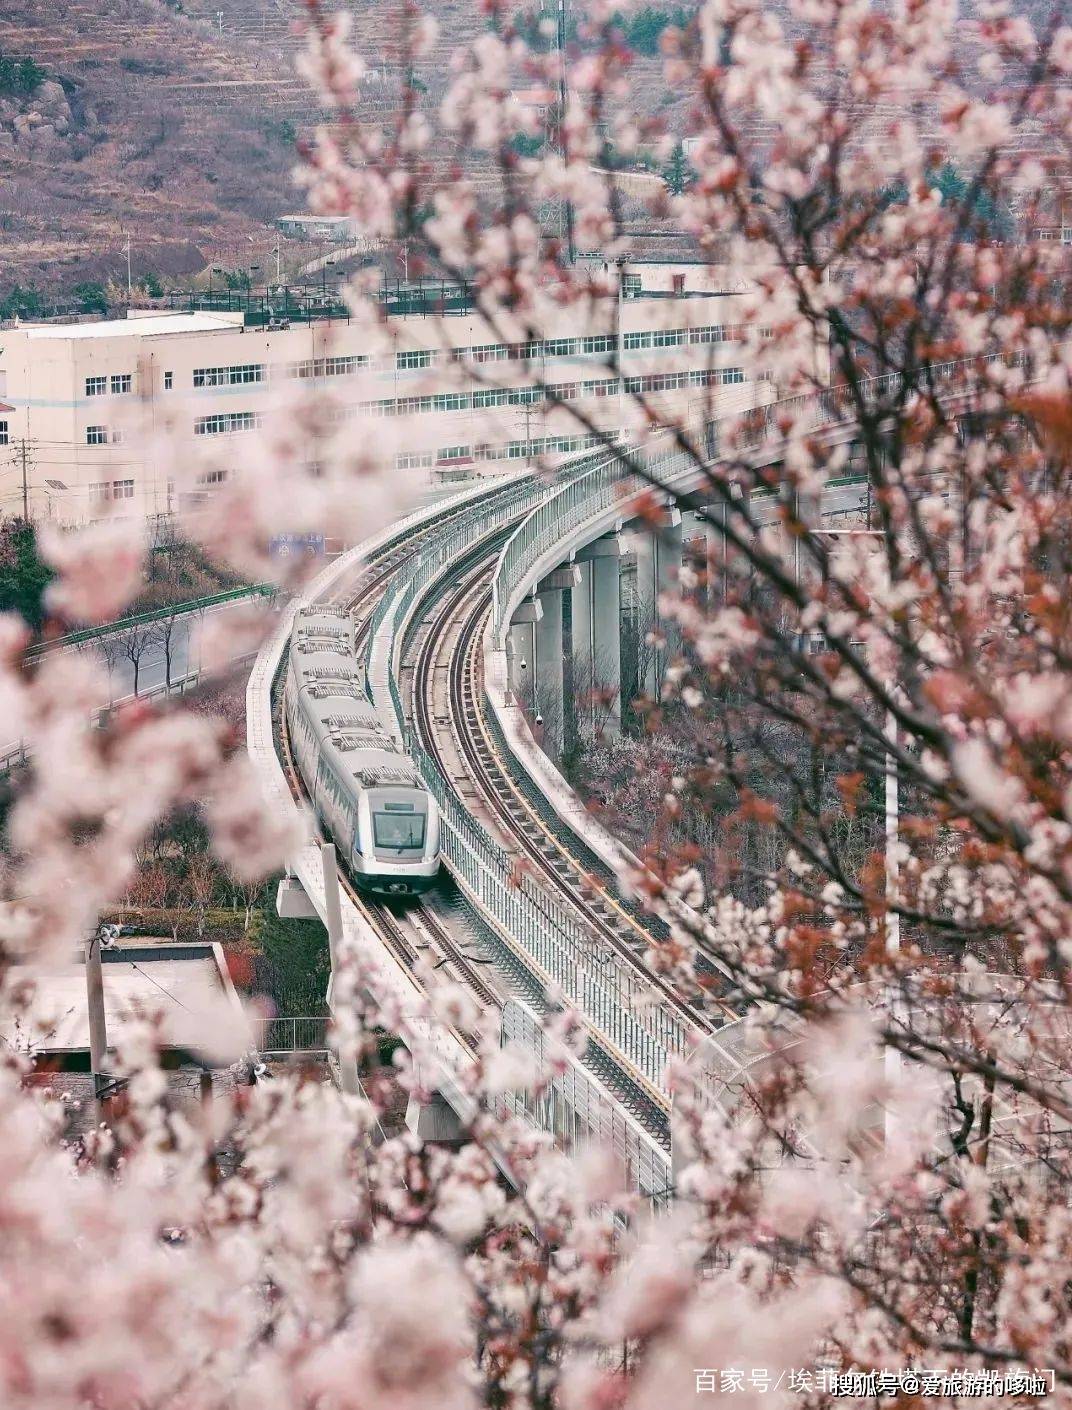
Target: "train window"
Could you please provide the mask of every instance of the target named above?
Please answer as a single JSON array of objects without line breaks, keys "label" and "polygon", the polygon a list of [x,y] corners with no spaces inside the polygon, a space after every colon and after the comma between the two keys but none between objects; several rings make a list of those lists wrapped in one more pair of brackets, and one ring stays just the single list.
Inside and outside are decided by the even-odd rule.
[{"label": "train window", "polygon": [[413,813],[406,814],[382,812],[373,812],[374,840],[377,847],[404,849],[423,849],[425,836],[425,815]]}]

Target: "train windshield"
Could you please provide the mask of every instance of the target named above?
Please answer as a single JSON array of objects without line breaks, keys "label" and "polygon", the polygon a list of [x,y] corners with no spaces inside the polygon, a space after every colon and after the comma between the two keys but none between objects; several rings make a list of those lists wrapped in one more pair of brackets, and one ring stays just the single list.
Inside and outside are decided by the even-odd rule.
[{"label": "train windshield", "polygon": [[378,848],[408,849],[417,850],[424,847],[426,818],[425,813],[394,811],[373,811],[374,842]]}]

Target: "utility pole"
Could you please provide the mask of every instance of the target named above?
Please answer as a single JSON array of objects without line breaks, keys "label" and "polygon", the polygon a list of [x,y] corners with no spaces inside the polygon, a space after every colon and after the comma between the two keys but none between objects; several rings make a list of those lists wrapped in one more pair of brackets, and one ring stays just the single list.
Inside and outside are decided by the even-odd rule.
[{"label": "utility pole", "polygon": [[[559,64],[559,138],[560,153],[565,166],[567,159],[566,121],[567,87],[566,64],[567,18],[567,0],[558,0],[558,14],[557,41]],[[572,267],[576,257],[573,206],[568,196],[564,201],[562,214],[564,223],[568,262]]]},{"label": "utility pole", "polygon": [[99,1101],[107,1081],[105,1066],[107,1051],[107,1040],[101,952],[102,948],[102,935],[99,929],[86,940],[85,963],[91,1070],[93,1079],[95,1099]]},{"label": "utility pole", "polygon": [[29,499],[28,472],[32,465],[32,445],[26,438],[22,438],[15,446],[15,462],[21,465],[21,485],[23,512],[23,519],[28,523],[30,518],[29,507]]},{"label": "utility pole", "polygon": [[125,250],[127,266],[127,281],[128,303],[132,296],[131,252],[132,248],[131,236],[128,234],[126,239]]}]

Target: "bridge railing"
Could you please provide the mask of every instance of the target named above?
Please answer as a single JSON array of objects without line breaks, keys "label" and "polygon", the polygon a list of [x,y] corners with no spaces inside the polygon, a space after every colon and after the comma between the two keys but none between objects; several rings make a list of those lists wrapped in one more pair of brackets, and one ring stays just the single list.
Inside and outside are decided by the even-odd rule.
[{"label": "bridge railing", "polygon": [[[504,642],[514,591],[530,567],[571,528],[645,487],[646,477],[622,473],[621,457],[613,452],[599,452],[576,464],[571,481],[542,500],[509,540],[498,563],[492,586],[494,635],[500,645]],[[788,424],[798,434],[845,424],[854,404],[850,387],[841,386],[775,400],[754,409],[728,413],[723,420],[736,426],[743,444],[750,449],[767,440],[781,440]],[[633,460],[668,489],[698,470],[697,458],[675,445],[669,433],[661,433],[642,446],[631,450]],[[980,365],[1025,366],[1024,355],[996,355],[931,364],[927,369],[928,378],[938,389],[953,395],[958,388],[971,389]],[[904,380],[894,373],[860,380],[859,393],[864,403],[873,404]]]},{"label": "bridge railing", "polygon": [[[668,1058],[691,1054],[698,1033],[658,1000],[634,968],[596,941],[571,913],[551,900],[528,876],[518,874],[512,858],[472,817],[467,805],[430,756],[409,735],[397,679],[402,643],[415,611],[477,539],[528,509],[525,519],[504,548],[493,581],[492,621],[495,640],[503,644],[518,585],[537,561],[565,536],[566,530],[626,499],[651,477],[670,490],[697,473],[697,460],[664,433],[630,452],[646,475],[622,475],[620,453],[610,449],[588,453],[561,471],[562,487],[550,495],[539,481],[520,484],[511,496],[500,497],[449,529],[435,551],[420,555],[403,584],[387,592],[374,617],[369,652],[383,663],[380,708],[394,723],[441,808],[443,856],[466,890],[542,984],[555,983],[584,1016],[594,1032],[661,1093]],[[760,436],[777,432],[788,417],[799,430],[837,423],[843,414],[840,388],[774,402],[758,410]],[[966,364],[948,364],[931,371],[941,380],[957,381]],[[889,379],[876,379],[864,396],[877,400]],[[740,425],[741,412],[725,418]]]},{"label": "bridge railing", "polygon": [[82,645],[171,618],[179,618],[206,611],[212,608],[252,597],[274,598],[278,589],[272,584],[256,584],[241,587],[164,606],[97,626],[82,629],[37,643],[27,649],[26,656],[35,656],[68,647]]},{"label": "bridge railing", "polygon": [[[589,470],[543,500],[524,521],[505,546],[496,569],[492,590],[492,618],[495,637],[502,644],[509,624],[514,586],[522,579],[528,568],[565,535],[566,530],[621,501],[624,505],[630,494],[642,489],[645,483],[639,475],[622,474],[620,456],[610,452]],[[633,459],[668,489],[696,471],[696,461],[691,455],[674,445],[667,435],[631,451]]]},{"label": "bridge railing", "polygon": [[[500,934],[539,982],[558,986],[612,1050],[617,1052],[658,1091],[664,1091],[664,1072],[670,1056],[690,1052],[695,1032],[652,999],[652,990],[623,959],[602,947],[566,909],[556,904],[527,876],[519,874],[509,853],[475,820],[451,783],[416,741],[408,737],[407,746],[442,811],[442,849],[447,863],[479,907],[494,921]],[[478,538],[514,518],[548,491],[535,479],[452,529],[434,553],[423,555],[417,567],[384,607],[378,626],[382,639],[372,653],[390,662],[386,673],[387,699],[375,703],[392,718],[401,737],[409,734],[397,681],[399,656],[406,627],[417,607],[451,571],[458,558]],[[601,474],[614,463],[608,456],[598,469],[581,475]]]},{"label": "bridge railing", "polygon": [[[570,1150],[594,1143],[614,1153],[619,1161],[627,1188],[636,1188],[658,1205],[665,1203],[673,1188],[672,1164],[669,1155],[654,1139],[646,1134],[584,1069],[573,1063],[549,1086],[537,1096],[528,1090],[505,1093],[503,1103],[517,1115],[525,1115],[543,1129],[551,1131]],[[533,1056],[540,1070],[545,1070],[547,1055],[547,1033],[537,1013],[525,1002],[511,997],[503,1007],[501,1026],[503,1044],[523,1048]]]}]

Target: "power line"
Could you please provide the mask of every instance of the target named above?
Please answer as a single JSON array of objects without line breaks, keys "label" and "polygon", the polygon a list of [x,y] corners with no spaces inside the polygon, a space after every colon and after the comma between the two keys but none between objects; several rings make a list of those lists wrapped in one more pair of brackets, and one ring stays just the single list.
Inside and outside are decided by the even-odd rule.
[{"label": "power line", "polygon": [[30,517],[29,512],[29,492],[28,475],[30,467],[36,469],[36,461],[31,454],[35,443],[29,441],[24,437],[12,444],[12,463],[21,465],[21,494],[23,509],[23,519],[28,522]]}]

